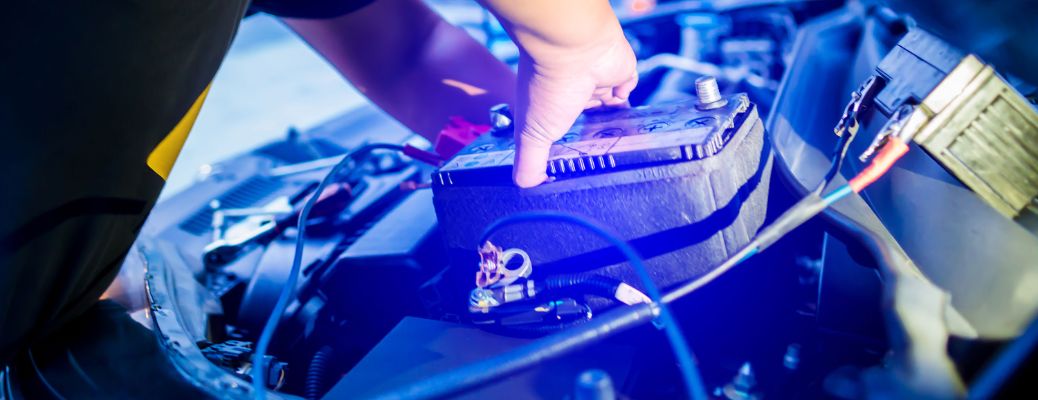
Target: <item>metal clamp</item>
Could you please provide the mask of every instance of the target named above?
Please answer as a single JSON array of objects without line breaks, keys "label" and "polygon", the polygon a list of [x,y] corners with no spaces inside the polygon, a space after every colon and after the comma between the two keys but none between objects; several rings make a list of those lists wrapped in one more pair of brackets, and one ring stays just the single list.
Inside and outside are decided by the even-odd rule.
[{"label": "metal clamp", "polygon": [[[511,284],[520,278],[528,278],[532,272],[532,263],[528,254],[520,249],[512,249],[504,250],[488,241],[479,249],[480,259],[480,268],[476,276],[476,284],[478,288],[491,287],[489,286],[503,287]],[[513,269],[507,269],[508,262],[515,256],[521,257],[523,261],[520,267]]]},{"label": "metal clamp", "polygon": [[860,155],[859,160],[865,162],[880,148],[885,145],[892,136],[907,142],[908,138],[904,137],[907,124],[917,106],[905,104],[898,108],[888,121],[882,127],[867,149]]},{"label": "metal clamp", "polygon": [[[219,201],[212,204],[214,210],[212,219],[213,235],[213,241],[206,245],[203,252],[203,259],[206,265],[214,267],[226,264],[234,260],[247,248],[252,244],[276,231],[277,223],[277,217],[294,212],[287,197],[282,196],[262,207],[231,209],[219,209]],[[233,224],[228,227],[228,219],[245,218],[239,222]]]},{"label": "metal clamp", "polygon": [[838,136],[842,136],[844,133],[849,131],[852,135],[856,134],[858,127],[858,116],[866,107],[879,91],[881,85],[878,84],[879,80],[876,75],[872,75],[860,85],[858,89],[851,93],[851,99],[846,106],[843,114],[834,129],[834,133]]}]

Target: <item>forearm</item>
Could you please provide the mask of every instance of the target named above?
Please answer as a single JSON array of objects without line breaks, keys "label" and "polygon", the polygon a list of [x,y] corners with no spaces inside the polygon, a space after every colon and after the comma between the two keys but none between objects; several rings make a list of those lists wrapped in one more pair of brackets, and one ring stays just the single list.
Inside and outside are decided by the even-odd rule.
[{"label": "forearm", "polygon": [[367,97],[412,130],[430,139],[434,138],[450,116],[460,116],[472,122],[487,123],[488,109],[495,104],[514,102],[515,74],[462,30],[449,24],[421,2],[412,0],[381,0],[353,14],[330,20],[307,20],[285,19],[286,23],[327,59]]},{"label": "forearm", "polygon": [[390,78],[382,96],[370,96],[379,105],[416,131],[429,138],[433,138],[443,127],[450,116],[463,116],[467,121],[484,124],[489,123],[489,109],[496,104],[514,102],[516,77],[514,72],[491,54],[488,50],[461,29],[439,19],[437,26],[408,69],[403,72],[395,82]]},{"label": "forearm", "polygon": [[609,2],[605,0],[526,0],[522,1],[508,0],[480,0],[481,3],[497,17],[513,39],[526,54],[539,64],[553,63],[560,65],[566,64],[566,60],[579,57],[583,50],[601,45],[608,42],[617,34],[623,34]]}]

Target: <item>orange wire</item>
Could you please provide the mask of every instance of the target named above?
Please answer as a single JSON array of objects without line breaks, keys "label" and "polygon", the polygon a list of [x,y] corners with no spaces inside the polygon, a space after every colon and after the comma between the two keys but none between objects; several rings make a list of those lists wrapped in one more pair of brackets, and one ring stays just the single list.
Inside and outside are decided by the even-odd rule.
[{"label": "orange wire", "polygon": [[896,161],[909,151],[909,146],[904,142],[896,138],[890,138],[870,164],[855,177],[849,181],[849,185],[855,193],[859,193],[866,187],[870,185],[887,172]]}]

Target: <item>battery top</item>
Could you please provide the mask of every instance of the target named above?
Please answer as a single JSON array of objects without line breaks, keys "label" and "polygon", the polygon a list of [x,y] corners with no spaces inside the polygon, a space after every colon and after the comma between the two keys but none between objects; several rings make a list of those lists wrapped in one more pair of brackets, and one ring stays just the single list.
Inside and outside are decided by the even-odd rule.
[{"label": "battery top", "polygon": [[[600,109],[585,111],[563,138],[553,144],[550,150],[547,174],[557,179],[588,175],[663,163],[687,161],[709,157],[720,151],[733,134],[737,120],[751,105],[745,93],[731,96],[726,106],[706,111],[696,109],[694,101],[630,108]],[[514,138],[483,135],[460,152],[439,169],[434,180],[440,185],[493,184],[500,179],[509,184],[515,149]]]}]

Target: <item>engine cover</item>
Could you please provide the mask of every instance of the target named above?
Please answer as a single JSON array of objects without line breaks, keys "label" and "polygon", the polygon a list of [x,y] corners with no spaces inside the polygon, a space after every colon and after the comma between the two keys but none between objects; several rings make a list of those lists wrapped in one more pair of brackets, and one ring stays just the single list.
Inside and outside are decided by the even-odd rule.
[{"label": "engine cover", "polygon": [[[459,290],[467,291],[475,285],[471,278],[478,269],[478,241],[483,230],[495,220],[521,211],[546,210],[574,213],[607,226],[638,249],[657,284],[665,288],[707,272],[751,239],[765,219],[772,155],[755,105],[743,93],[728,98],[725,107],[701,111],[694,102],[584,113],[564,138],[552,146],[548,174],[555,180],[531,189],[518,189],[511,182],[514,142],[510,135],[482,135],[433,175],[434,203],[452,266],[466,271],[457,275]],[[533,278],[550,274],[592,271],[642,287],[620,252],[579,226],[536,222],[504,229],[491,239],[499,247],[524,249],[533,261]]]}]

